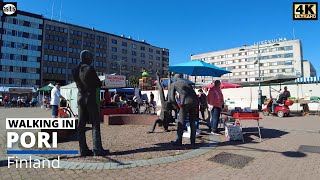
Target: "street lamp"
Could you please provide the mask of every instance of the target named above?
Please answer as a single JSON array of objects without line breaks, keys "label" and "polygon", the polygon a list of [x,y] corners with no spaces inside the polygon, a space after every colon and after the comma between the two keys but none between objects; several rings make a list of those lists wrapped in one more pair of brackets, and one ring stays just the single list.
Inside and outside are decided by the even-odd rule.
[{"label": "street lamp", "polygon": [[[261,67],[260,58],[260,47],[258,42],[257,47],[257,59],[254,63],[254,64],[258,64],[258,78],[259,82],[258,87],[259,87],[258,92],[258,110],[261,111],[262,109],[262,97],[261,82],[261,76],[260,65]],[[275,44],[273,44],[272,46],[268,46],[266,47],[279,46],[279,44],[277,43]],[[242,48],[238,51],[246,51],[244,50],[246,49]]]},{"label": "street lamp", "polygon": [[119,74],[121,75],[122,63],[123,62],[125,62],[125,60],[119,60],[121,61],[116,61],[116,62],[119,66],[120,70]]}]

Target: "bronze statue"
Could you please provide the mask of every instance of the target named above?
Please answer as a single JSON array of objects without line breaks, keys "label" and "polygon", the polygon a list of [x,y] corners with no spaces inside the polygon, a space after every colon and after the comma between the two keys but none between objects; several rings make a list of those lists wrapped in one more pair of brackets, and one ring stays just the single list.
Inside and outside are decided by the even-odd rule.
[{"label": "bronze statue", "polygon": [[[175,81],[175,82],[171,83],[169,91],[169,102],[171,102],[173,107],[176,109],[180,108],[179,113],[178,123],[177,130],[177,137],[175,142],[173,142],[174,145],[181,146],[182,144],[182,137],[184,129],[184,122],[186,118],[187,114],[189,114],[191,133],[190,141],[193,146],[195,143],[196,132],[195,121],[196,110],[198,107],[198,99],[196,94],[194,90],[190,84],[186,81],[180,79],[181,75],[176,73],[174,77]],[[180,100],[180,106],[179,108],[175,98],[176,92],[178,92]]]},{"label": "bronze statue", "polygon": [[[164,130],[167,131],[169,131],[168,130],[169,123],[174,122],[174,120],[172,116],[172,108],[173,110],[172,103],[167,99],[165,99],[164,92],[160,82],[159,72],[157,71],[156,75],[157,79],[157,86],[159,93],[161,103],[161,107],[160,118],[155,121],[151,129],[148,133],[153,133],[157,124],[158,124],[159,128],[161,126],[163,126]],[[168,90],[170,86],[170,73],[168,76]]]},{"label": "bronze statue", "polygon": [[[107,154],[107,151],[103,149],[101,140],[100,125],[98,105],[96,99],[96,89],[101,87],[101,83],[99,79],[93,66],[89,65],[93,62],[93,54],[87,50],[83,50],[80,54],[81,61],[77,67],[73,70],[73,77],[78,89],[78,97],[77,101],[78,105],[78,119],[79,117],[78,126],[78,134],[80,150],[80,156],[90,156],[92,155],[97,156],[103,156]],[[92,125],[93,150],[93,151],[89,150],[88,146],[87,146],[85,133],[86,131],[86,122],[89,121]]]}]

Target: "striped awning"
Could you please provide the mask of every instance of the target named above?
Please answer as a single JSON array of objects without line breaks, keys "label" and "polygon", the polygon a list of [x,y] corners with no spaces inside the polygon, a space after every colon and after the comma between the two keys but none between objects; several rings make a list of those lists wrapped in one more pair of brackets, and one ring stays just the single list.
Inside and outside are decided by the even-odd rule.
[{"label": "striped awning", "polygon": [[305,77],[297,78],[295,81],[295,82],[300,83],[320,83],[320,76],[316,77]]}]

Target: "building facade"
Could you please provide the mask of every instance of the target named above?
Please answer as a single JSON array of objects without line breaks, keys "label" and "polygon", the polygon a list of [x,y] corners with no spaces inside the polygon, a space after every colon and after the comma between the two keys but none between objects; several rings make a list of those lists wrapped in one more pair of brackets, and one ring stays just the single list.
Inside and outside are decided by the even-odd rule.
[{"label": "building facade", "polygon": [[304,77],[316,77],[317,75],[316,71],[314,67],[311,63],[311,62],[307,60],[303,60],[303,67]]},{"label": "building facade", "polygon": [[[302,46],[300,40],[288,40],[284,39],[260,42],[254,45],[241,47],[218,51],[200,54],[191,55],[191,60],[199,59],[219,67],[224,68],[232,72],[228,74],[224,75],[220,78],[222,81],[239,82],[252,82],[266,79],[274,76],[278,74],[289,75],[294,75],[300,77],[305,76],[303,70],[303,63]],[[202,77],[202,82],[206,83],[210,83],[215,79],[212,77]],[[260,75],[258,65],[260,60]]]},{"label": "building facade", "polygon": [[1,56],[0,63],[0,86],[15,87],[39,87],[41,84],[41,78],[40,74],[41,70],[41,58],[42,54],[41,50],[42,48],[43,18],[39,15],[21,11],[18,11],[17,16],[2,16],[3,11],[0,11],[1,18],[0,27],[1,25],[0,34],[0,42],[1,46],[0,51]]},{"label": "building facade", "polygon": [[124,75],[128,78],[130,76],[134,76],[141,77],[141,73],[143,69],[147,70],[151,77],[155,79],[156,71],[159,70],[162,74],[166,74],[168,70],[169,60],[169,50],[164,48],[155,47],[143,41],[134,40],[130,37],[120,36],[96,30],[93,28],[88,28],[66,23],[60,22],[54,20],[44,19],[44,23],[42,68],[41,74],[43,78],[42,85],[48,84],[50,82],[59,82],[62,84],[67,84],[73,81],[72,74],[72,70],[80,61],[80,52],[85,49],[91,51],[94,55],[94,65],[98,75],[114,73]]}]

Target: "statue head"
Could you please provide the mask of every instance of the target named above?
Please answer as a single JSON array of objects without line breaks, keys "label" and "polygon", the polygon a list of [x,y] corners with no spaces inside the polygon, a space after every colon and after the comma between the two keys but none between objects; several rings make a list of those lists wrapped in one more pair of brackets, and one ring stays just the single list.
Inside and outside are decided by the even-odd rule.
[{"label": "statue head", "polygon": [[173,78],[176,82],[179,78],[182,78],[182,74],[175,74]]},{"label": "statue head", "polygon": [[92,63],[93,59],[93,55],[90,51],[86,50],[83,50],[82,52],[81,50],[80,57],[81,62],[89,65]]}]

